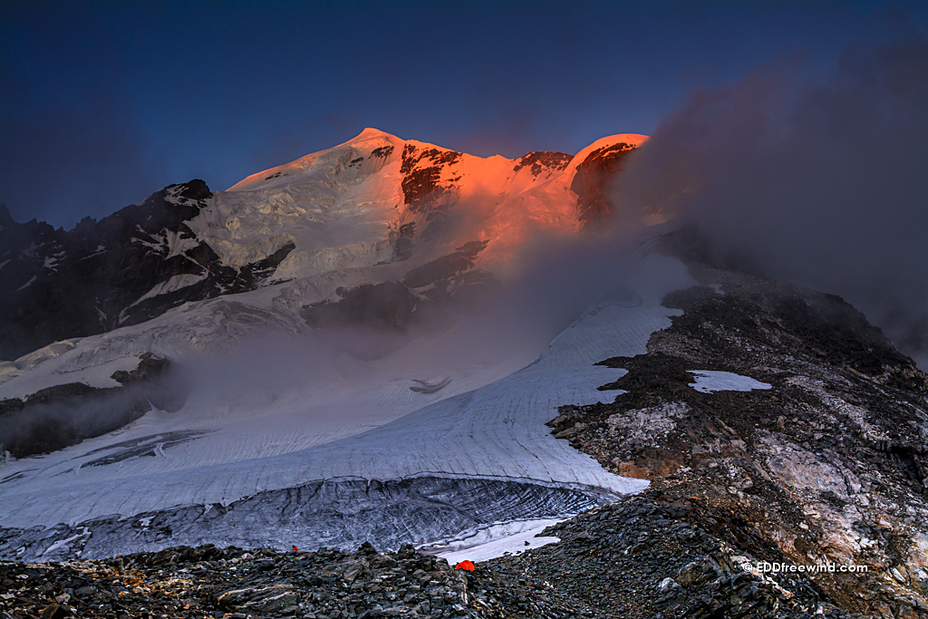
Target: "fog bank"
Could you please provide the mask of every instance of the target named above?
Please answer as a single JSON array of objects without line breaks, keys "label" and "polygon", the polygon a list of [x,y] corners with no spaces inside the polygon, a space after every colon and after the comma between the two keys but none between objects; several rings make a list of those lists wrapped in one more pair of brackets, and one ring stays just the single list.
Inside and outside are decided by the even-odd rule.
[{"label": "fog bank", "polygon": [[860,309],[924,369],[928,369],[928,41],[914,38],[874,50],[848,50],[830,72],[815,75],[802,62],[791,60],[761,68],[739,83],[716,91],[695,93],[685,107],[665,120],[649,141],[628,162],[614,189],[614,202],[671,215],[679,214],[698,227],[711,243],[717,261],[734,264],[760,274],[841,295]]}]

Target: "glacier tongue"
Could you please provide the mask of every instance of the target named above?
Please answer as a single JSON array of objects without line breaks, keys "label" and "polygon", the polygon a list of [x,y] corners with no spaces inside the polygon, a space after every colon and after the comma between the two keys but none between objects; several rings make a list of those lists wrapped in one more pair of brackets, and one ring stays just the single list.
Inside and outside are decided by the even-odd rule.
[{"label": "glacier tongue", "polygon": [[108,557],[117,554],[158,550],[171,545],[234,545],[245,548],[270,547],[285,551],[294,545],[307,549],[334,547],[353,550],[366,541],[381,549],[397,549],[403,544],[439,543],[459,531],[484,531],[483,538],[506,534],[508,529],[498,523],[533,518],[538,514],[549,516],[573,515],[614,499],[614,495],[595,488],[572,488],[529,481],[467,477],[421,476],[396,480],[319,480],[296,487],[261,492],[227,505],[216,504],[179,506],[127,516],[107,515],[78,523],[15,531],[0,529],[0,556],[25,561]]},{"label": "glacier tongue", "polygon": [[[426,477],[466,495],[472,479],[530,486],[534,509],[490,507],[477,500],[465,521],[446,519],[444,524],[396,519],[389,540],[430,542],[494,520],[560,516],[618,493],[639,491],[647,482],[618,477],[603,470],[594,460],[553,437],[544,423],[557,415],[557,406],[609,399],[596,387],[615,380],[617,370],[593,365],[611,356],[643,354],[651,332],[669,325],[669,317],[677,312],[659,305],[664,293],[691,284],[681,262],[653,255],[642,259],[624,290],[605,295],[550,344],[533,363],[530,348],[517,355],[471,356],[463,367],[449,353],[429,359],[427,345],[439,347],[450,340],[423,341],[374,362],[341,359],[342,368],[317,368],[321,382],[284,392],[259,393],[249,389],[200,395],[175,414],[152,411],[132,426],[55,453],[8,463],[2,469],[1,553],[7,555],[31,538],[30,556],[40,557],[51,544],[76,534],[76,525],[95,532],[94,553],[126,552],[133,545],[121,537],[119,523],[142,514],[198,514],[188,526],[168,525],[148,541],[153,547],[183,540],[210,541],[211,519],[204,516],[215,504],[231,514],[227,523],[260,521],[262,530],[250,530],[248,539],[219,535],[215,540],[253,544],[288,545],[279,536],[320,535],[310,517],[294,519],[286,508],[275,512],[280,521],[270,526],[262,499],[324,484],[344,500],[334,507],[345,530],[330,539],[348,543],[382,534],[383,522],[359,517],[352,495],[357,480],[383,488],[407,487]],[[121,337],[127,350],[134,336],[150,343],[152,324],[146,324],[87,339],[60,358],[89,353],[81,347]],[[262,320],[262,328],[288,331],[288,322],[268,311],[243,308],[238,311]],[[56,526],[60,534],[39,535],[25,528]],[[439,384],[447,383],[434,391],[418,391],[410,387]],[[236,303],[228,297],[205,305]],[[303,512],[314,513],[310,503],[301,503]],[[493,515],[488,521],[479,516],[485,508]],[[376,501],[392,504],[389,492]],[[175,313],[204,311],[193,307]],[[182,537],[165,533],[184,530]]]}]

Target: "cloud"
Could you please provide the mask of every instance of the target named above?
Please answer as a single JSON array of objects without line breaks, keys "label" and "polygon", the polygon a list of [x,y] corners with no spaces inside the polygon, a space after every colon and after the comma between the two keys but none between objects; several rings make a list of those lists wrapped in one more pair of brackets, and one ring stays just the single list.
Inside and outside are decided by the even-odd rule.
[{"label": "cloud", "polygon": [[791,60],[763,67],[735,85],[712,92],[696,92],[684,108],[664,121],[644,148],[632,158],[615,188],[615,201],[668,214],[681,213],[708,237],[719,261],[733,262],[762,274],[841,295],[867,314],[904,351],[925,363],[928,346],[928,81],[928,41],[910,38],[875,50],[847,50],[831,73],[815,76],[802,64]]}]

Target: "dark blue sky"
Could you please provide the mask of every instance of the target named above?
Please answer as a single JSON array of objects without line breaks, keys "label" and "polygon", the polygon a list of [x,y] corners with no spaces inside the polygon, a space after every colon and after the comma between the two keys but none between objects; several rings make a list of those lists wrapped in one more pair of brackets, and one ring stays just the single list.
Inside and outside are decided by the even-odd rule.
[{"label": "dark blue sky", "polygon": [[397,2],[16,2],[0,0],[0,121],[0,202],[6,202],[17,221],[40,218],[68,228],[84,216],[102,217],[171,183],[202,177],[214,189],[224,189],[252,173],[350,139],[366,126],[480,155],[517,156],[536,149],[574,153],[603,135],[625,132],[652,134],[667,114],[684,107],[694,91],[722,87],[767,64],[784,61],[811,73],[829,68],[848,47],[871,48],[903,36],[926,33],[928,10],[918,2],[647,2]]}]

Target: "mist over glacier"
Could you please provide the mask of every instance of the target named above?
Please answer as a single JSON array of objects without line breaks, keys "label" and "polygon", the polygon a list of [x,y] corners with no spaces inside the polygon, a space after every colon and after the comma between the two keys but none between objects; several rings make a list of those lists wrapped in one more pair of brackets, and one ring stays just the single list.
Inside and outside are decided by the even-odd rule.
[{"label": "mist over glacier", "polygon": [[928,369],[928,81],[928,44],[924,38],[908,38],[874,50],[848,49],[833,69],[819,73],[799,59],[788,59],[761,67],[736,84],[715,90],[695,92],[684,107],[664,120],[650,140],[628,161],[626,171],[615,181],[613,199],[624,210],[651,210],[667,216],[679,215],[703,234],[715,261],[840,295],[860,309],[924,369]]},{"label": "mist over glacier", "polygon": [[[361,390],[367,385],[384,380],[412,380],[441,381],[455,368],[505,367],[504,373],[517,371],[543,354],[554,339],[597,303],[616,301],[640,303],[639,297],[679,282],[679,273],[654,269],[643,279],[640,246],[658,233],[629,222],[605,227],[597,233],[575,238],[549,234],[540,229],[532,231],[532,240],[513,253],[509,274],[495,285],[472,293],[464,300],[442,306],[442,320],[428,319],[389,329],[360,324],[327,327],[286,334],[262,330],[217,350],[191,351],[177,358],[188,380],[184,388],[206,401],[223,401],[242,412],[272,405],[280,400],[316,393]],[[384,421],[371,418],[371,425]]]}]

